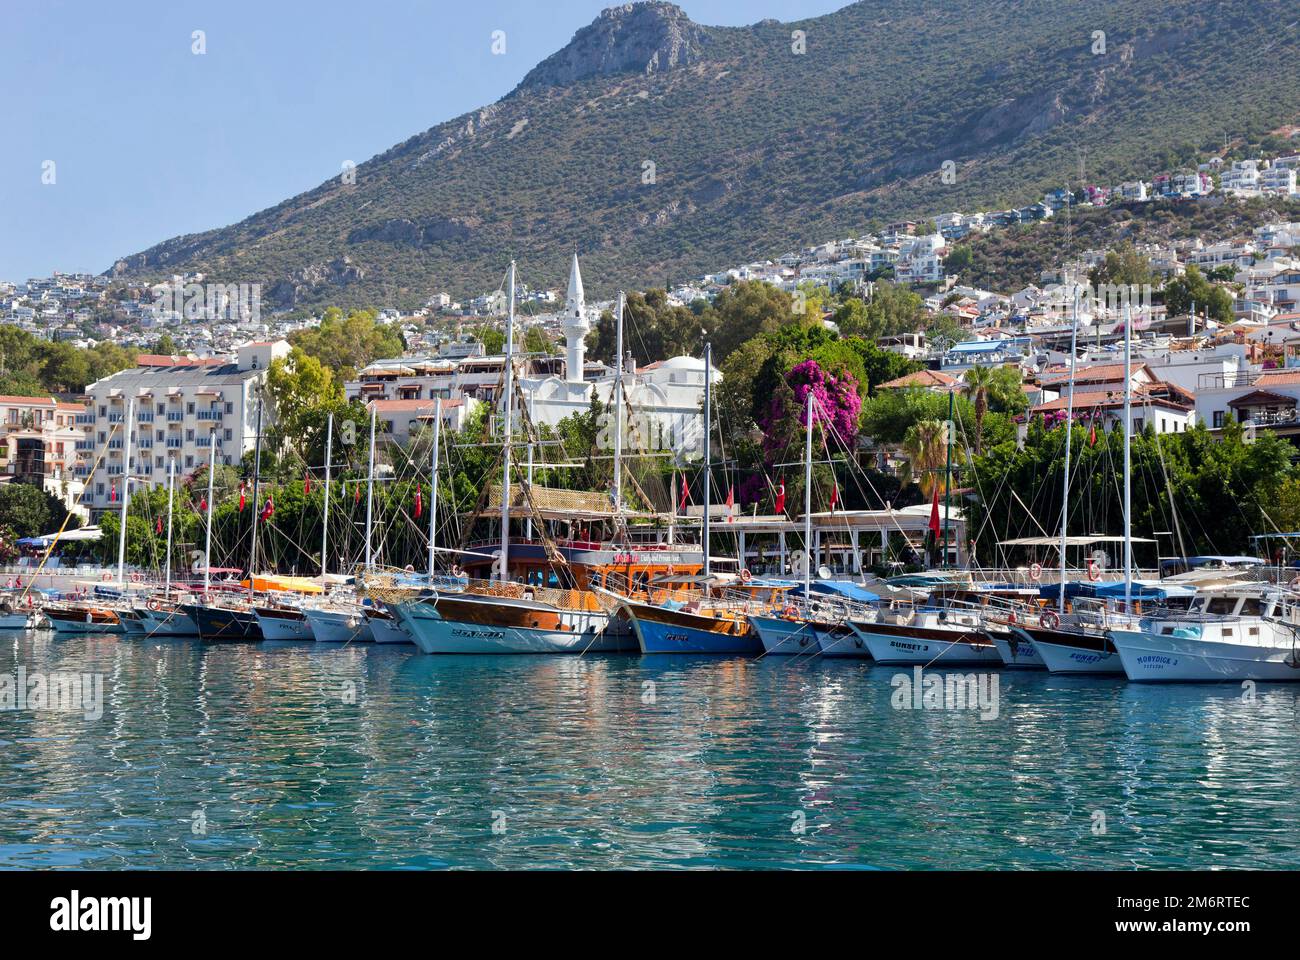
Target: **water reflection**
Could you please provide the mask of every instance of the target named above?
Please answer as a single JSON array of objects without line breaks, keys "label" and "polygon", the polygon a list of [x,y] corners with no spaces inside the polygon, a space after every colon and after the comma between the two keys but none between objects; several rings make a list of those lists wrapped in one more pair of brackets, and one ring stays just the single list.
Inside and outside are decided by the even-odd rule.
[{"label": "water reflection", "polygon": [[292,644],[205,646],[185,640],[55,639],[39,635],[0,642],[0,670],[95,672],[105,676],[102,719],[49,711],[0,712],[0,865],[106,867],[838,867],[1299,867],[1300,817],[1290,802],[1300,763],[1294,751],[1300,690],[1260,686],[1251,700],[1235,687],[1141,687],[1118,680],[1001,673],[998,717],[983,721],[975,711],[893,709],[890,669],[861,662],[632,657],[534,658],[423,657],[395,647]]}]

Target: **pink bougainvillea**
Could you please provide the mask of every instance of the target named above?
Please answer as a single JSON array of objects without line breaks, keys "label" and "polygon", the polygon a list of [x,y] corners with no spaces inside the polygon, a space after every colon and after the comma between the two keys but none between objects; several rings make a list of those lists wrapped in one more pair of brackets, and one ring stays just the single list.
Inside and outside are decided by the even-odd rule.
[{"label": "pink bougainvillea", "polygon": [[759,424],[764,436],[763,446],[765,459],[769,464],[785,453],[792,439],[802,436],[807,398],[812,393],[814,424],[821,425],[832,448],[850,448],[856,436],[861,403],[855,378],[846,372],[836,375],[827,372],[814,360],[806,360],[794,366],[785,378],[793,393],[793,404],[789,395],[783,392],[771,398],[766,415]]}]

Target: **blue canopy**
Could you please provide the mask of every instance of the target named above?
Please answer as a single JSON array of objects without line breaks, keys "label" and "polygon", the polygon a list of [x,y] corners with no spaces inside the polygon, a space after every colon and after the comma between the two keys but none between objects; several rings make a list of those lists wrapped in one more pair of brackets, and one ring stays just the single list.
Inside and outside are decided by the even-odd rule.
[{"label": "blue canopy", "polygon": [[[855,583],[848,581],[814,579],[810,584],[812,594],[837,595],[856,602],[866,604],[879,602],[880,596]],[[755,578],[747,585],[751,587],[767,587],[785,589],[802,596],[803,582],[799,580],[772,578]]]},{"label": "blue canopy", "polygon": [[[1133,600],[1150,601],[1164,600],[1174,597],[1185,597],[1195,595],[1196,589],[1188,585],[1159,583],[1148,581],[1132,581],[1131,594]],[[1123,580],[1102,583],[1082,582],[1066,582],[1065,587],[1065,597],[1069,599],[1081,597],[1107,599],[1123,598],[1125,591]],[[1039,596],[1046,599],[1057,599],[1060,595],[1060,584],[1039,586]]]}]

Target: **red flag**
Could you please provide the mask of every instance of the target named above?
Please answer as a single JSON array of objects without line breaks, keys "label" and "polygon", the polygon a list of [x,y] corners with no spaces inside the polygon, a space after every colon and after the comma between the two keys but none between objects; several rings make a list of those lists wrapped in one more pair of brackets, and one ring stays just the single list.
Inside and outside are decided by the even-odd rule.
[{"label": "red flag", "polygon": [[360,500],[360,491],[359,484],[354,485],[354,505],[359,504]]},{"label": "red flag", "polygon": [[734,487],[729,486],[725,504],[729,509],[734,507]]},{"label": "red flag", "polygon": [[834,511],[839,499],[838,488],[838,484],[834,482],[830,500],[830,509],[832,513]]},{"label": "red flag", "polygon": [[241,481],[238,509],[241,513],[245,506],[245,484]]},{"label": "red flag", "polygon": [[311,491],[311,486],[310,477],[309,473],[305,473],[304,478],[304,495],[309,495]]},{"label": "red flag", "polygon": [[117,499],[117,491],[115,482],[113,482],[111,486],[110,495],[110,501],[114,503]]},{"label": "red flag", "polygon": [[939,508],[938,488],[936,484],[933,495],[931,512],[929,524],[929,529],[936,539],[941,535],[941,524]]},{"label": "red flag", "polygon": [[269,495],[259,518],[264,522],[270,519],[274,511],[274,507],[272,498]]},{"label": "red flag", "polygon": [[786,493],[783,481],[779,481],[777,485],[775,499],[775,510],[777,514],[784,515],[785,511],[785,505]]},{"label": "red flag", "polygon": [[1091,423],[1089,437],[1089,446],[1094,448],[1097,440],[1095,418]]},{"label": "red flag", "polygon": [[157,534],[161,534],[163,531],[161,519],[160,517],[156,519],[155,530]]},{"label": "red flag", "polygon": [[415,502],[414,515],[417,519],[421,517],[422,513],[422,493],[421,489],[418,485],[415,494]]},{"label": "red flag", "polygon": [[688,503],[689,484],[683,472],[681,479],[681,494],[678,512],[684,514],[686,511]]},{"label": "red flag", "polygon": [[199,506],[200,512],[207,512],[208,508],[208,503],[205,496],[200,499],[201,501]]}]

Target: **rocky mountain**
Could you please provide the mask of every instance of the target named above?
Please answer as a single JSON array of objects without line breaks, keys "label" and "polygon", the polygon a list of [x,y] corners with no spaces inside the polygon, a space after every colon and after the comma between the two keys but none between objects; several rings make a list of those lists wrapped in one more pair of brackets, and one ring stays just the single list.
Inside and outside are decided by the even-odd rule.
[{"label": "rocky mountain", "polygon": [[1290,0],[1223,0],[1194,4],[1170,0],[867,0],[798,24],[766,21],[744,28],[701,27],[670,2],[631,3],[606,10],[499,102],[430,128],[357,167],[353,183],[338,177],[230,227],[175,238],[116,262],[111,272],[142,278],[198,269],[224,281],[262,282],[264,304],[415,305],[441,289],[461,296],[494,289],[513,255],[530,284],[561,285],[569,253],[576,245],[594,292],[670,282],[910,216],[1023,204],[1066,182],[1114,182],[1180,165],[1232,138],[1258,138],[1297,118],[1300,88],[1300,32]]}]

